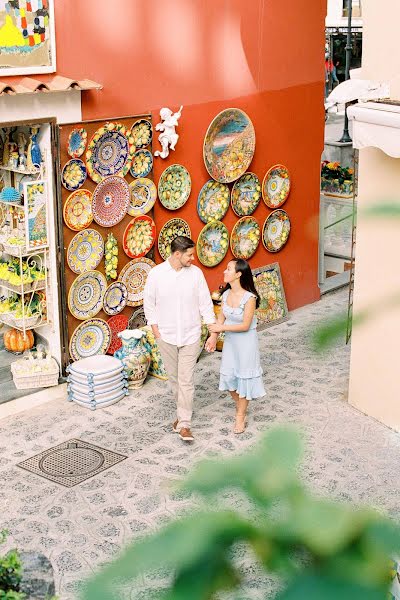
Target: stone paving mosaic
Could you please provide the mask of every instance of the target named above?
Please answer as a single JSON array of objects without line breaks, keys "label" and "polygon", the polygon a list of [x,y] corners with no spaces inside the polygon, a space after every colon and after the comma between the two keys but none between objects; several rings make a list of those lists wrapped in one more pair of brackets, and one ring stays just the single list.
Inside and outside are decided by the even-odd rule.
[{"label": "stone paving mosaic", "polygon": [[[232,432],[233,408],[227,395],[217,391],[220,354],[207,355],[199,362],[196,374],[196,400],[193,430],[196,439],[192,446],[186,445],[170,430],[175,408],[163,382],[150,378],[145,386],[116,405],[92,412],[66,401],[54,401],[0,421],[0,483],[2,494],[1,526],[10,531],[9,545],[25,550],[37,550],[48,556],[55,570],[57,592],[61,600],[78,599],[80,582],[102,564],[108,562],[130,540],[158,527],[175,516],[190,513],[199,503],[199,499],[172,491],[171,484],[188,472],[193,463],[206,456],[230,454],[252,445],[260,433],[278,423],[294,423],[304,430],[307,447],[303,470],[304,477],[317,493],[357,503],[372,504],[396,518],[400,517],[400,498],[397,473],[400,444],[399,435],[355,410],[346,403],[350,349],[340,342],[326,355],[316,356],[309,350],[307,335],[318,320],[328,318],[347,306],[347,289],[323,297],[320,302],[294,311],[290,320],[259,333],[267,397],[253,404],[248,428],[243,436],[234,436]],[[125,461],[72,489],[67,489],[17,468],[16,464],[73,436],[128,456]],[[274,590],[274,581],[265,577],[253,563],[244,548],[237,547],[235,557],[245,573],[241,598],[249,600],[268,597],[268,590]],[[156,598],[158,589],[168,581],[169,574],[160,570],[136,581],[134,589],[126,589],[123,597],[138,600]],[[221,502],[240,507],[244,501],[227,492]],[[148,583],[153,593],[145,591]]]}]

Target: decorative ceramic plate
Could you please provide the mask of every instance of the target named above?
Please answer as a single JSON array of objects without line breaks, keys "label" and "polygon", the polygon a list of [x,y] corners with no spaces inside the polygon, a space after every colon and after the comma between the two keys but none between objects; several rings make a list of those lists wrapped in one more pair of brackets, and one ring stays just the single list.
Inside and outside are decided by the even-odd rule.
[{"label": "decorative ceramic plate", "polygon": [[116,315],[122,311],[125,307],[127,303],[128,295],[128,291],[126,285],[120,281],[117,281],[110,284],[104,294],[103,301],[103,309],[106,314],[111,315]]},{"label": "decorative ceramic plate", "polygon": [[145,258],[139,258],[131,261],[122,269],[119,275],[119,280],[126,284],[128,291],[128,299],[127,304],[130,306],[138,306],[143,304],[143,299],[144,289],[148,273],[155,265],[155,263],[149,259]]},{"label": "decorative ceramic plate", "polygon": [[160,201],[164,207],[170,210],[176,210],[182,207],[188,199],[191,189],[191,178],[189,173],[183,165],[176,164],[168,166],[161,175],[158,185],[158,194]]},{"label": "decorative ceramic plate", "polygon": [[152,124],[148,120],[142,119],[135,122],[132,128],[132,133],[133,143],[136,149],[143,148],[150,144],[152,140],[153,132]]},{"label": "decorative ceramic plate", "polygon": [[143,306],[141,306],[136,310],[134,311],[129,319],[128,325],[128,329],[138,329],[147,325],[147,319],[146,319]]},{"label": "decorative ceramic plate", "polygon": [[79,274],[95,269],[96,269],[102,258],[104,253],[104,240],[98,231],[94,229],[85,229],[74,236],[69,244],[67,252],[67,259],[68,265],[73,272]]},{"label": "decorative ceramic plate", "polygon": [[260,227],[256,219],[250,216],[246,216],[237,221],[231,233],[230,244],[232,253],[235,257],[247,260],[253,256],[259,244],[261,235]]},{"label": "decorative ceramic plate", "polygon": [[236,108],[229,108],[218,114],[211,123],[206,133],[203,148],[203,157],[206,168],[211,177],[217,181],[227,183],[237,180],[248,168],[253,158],[255,147],[255,132],[253,124],[247,114]]},{"label": "decorative ceramic plate", "polygon": [[264,223],[262,235],[263,246],[270,252],[277,252],[281,250],[286,243],[288,239],[291,227],[289,216],[284,210],[279,209],[272,212],[267,218]]},{"label": "decorative ceramic plate", "polygon": [[179,236],[183,236],[191,238],[191,231],[187,222],[180,218],[175,218],[166,222],[159,233],[158,240],[158,249],[163,260],[167,260],[171,253],[170,245],[175,238]]},{"label": "decorative ceramic plate", "polygon": [[93,181],[97,183],[101,182],[104,178],[115,175],[125,176],[129,171],[135,150],[131,132],[127,127],[121,124],[107,123],[105,126],[98,129],[90,141],[86,154],[86,162],[89,175]]},{"label": "decorative ceramic plate", "polygon": [[87,141],[87,131],[83,128],[76,128],[71,131],[68,137],[67,146],[67,151],[69,155],[73,158],[79,158],[84,152],[86,147]]},{"label": "decorative ceramic plate", "polygon": [[66,189],[70,191],[74,191],[81,187],[85,181],[87,177],[87,170],[85,165],[81,159],[70,159],[64,166],[61,176],[61,183]]},{"label": "decorative ceramic plate", "polygon": [[287,168],[282,165],[275,165],[269,169],[264,178],[262,188],[263,199],[268,207],[274,209],[280,207],[286,200],[289,194],[291,185],[289,172],[288,172]]},{"label": "decorative ceramic plate", "polygon": [[71,337],[69,347],[69,351],[71,358],[75,361],[96,355],[101,355],[106,353],[111,341],[111,333],[110,328],[106,321],[99,319],[92,319],[82,323],[76,328]]},{"label": "decorative ceramic plate", "polygon": [[228,230],[222,222],[218,221],[212,221],[205,226],[200,233],[197,242],[197,254],[200,261],[204,266],[213,267],[217,265],[222,261],[226,254],[229,246],[229,235]]},{"label": "decorative ceramic plate", "polygon": [[130,190],[130,203],[128,209],[128,214],[132,216],[137,216],[145,214],[153,208],[157,197],[157,190],[153,181],[145,177],[140,177],[129,184]]},{"label": "decorative ceramic plate", "polygon": [[92,193],[88,190],[83,188],[70,194],[67,199],[64,205],[63,212],[64,221],[69,228],[74,231],[81,231],[90,225],[93,221],[92,202]]},{"label": "decorative ceramic plate", "polygon": [[104,275],[98,271],[90,271],[81,274],[75,279],[70,288],[68,296],[68,304],[71,314],[76,318],[82,320],[94,317],[103,307],[103,298],[107,285]]},{"label": "decorative ceramic plate", "polygon": [[149,150],[141,149],[136,151],[133,158],[131,167],[130,172],[133,177],[146,177],[151,171],[153,167],[153,155]]},{"label": "decorative ceramic plate", "polygon": [[126,228],[123,237],[123,248],[126,254],[131,258],[139,258],[146,255],[154,245],[156,237],[156,227],[152,218],[146,215],[142,215],[132,219]]},{"label": "decorative ceramic plate", "polygon": [[236,215],[241,216],[247,216],[252,214],[257,207],[261,198],[261,184],[259,178],[253,173],[247,172],[238,179],[233,186],[231,194],[231,206]]},{"label": "decorative ceramic plate", "polygon": [[130,189],[129,185],[123,177],[115,176],[110,176],[97,185],[92,198],[92,208],[94,219],[98,224],[104,227],[112,227],[121,221],[124,217],[128,208],[130,200]]},{"label": "decorative ceramic plate", "polygon": [[109,318],[107,322],[110,328],[111,334],[111,341],[109,347],[107,351],[108,354],[114,354],[118,349],[122,347],[122,340],[118,336],[118,334],[128,328],[128,317],[124,315],[117,315]]},{"label": "decorative ceramic plate", "polygon": [[213,180],[208,180],[203,186],[199,193],[197,205],[197,209],[200,219],[205,223],[223,219],[228,209],[230,200],[230,192],[227,185]]}]

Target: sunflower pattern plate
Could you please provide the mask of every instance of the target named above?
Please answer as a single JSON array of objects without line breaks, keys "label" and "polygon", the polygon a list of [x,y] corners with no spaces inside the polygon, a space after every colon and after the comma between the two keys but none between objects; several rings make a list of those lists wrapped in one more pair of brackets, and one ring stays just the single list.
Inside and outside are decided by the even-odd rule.
[{"label": "sunflower pattern plate", "polygon": [[152,218],[146,215],[142,215],[138,217],[135,217],[126,227],[123,237],[123,248],[126,254],[131,258],[138,258],[147,254],[154,245],[156,236],[156,227]]},{"label": "sunflower pattern plate", "polygon": [[143,304],[144,289],[148,273],[155,265],[155,263],[149,259],[145,258],[139,258],[131,261],[122,269],[119,275],[119,280],[126,284],[128,291],[128,299],[127,304],[130,306],[138,306]]},{"label": "sunflower pattern plate", "polygon": [[105,126],[98,129],[90,141],[86,154],[86,162],[89,176],[96,183],[101,182],[104,178],[115,175],[125,176],[129,171],[135,150],[134,144],[131,131],[124,125],[117,123],[107,123]]},{"label": "sunflower pattern plate", "polygon": [[105,354],[111,341],[111,333],[110,328],[106,321],[99,319],[93,319],[83,322],[76,328],[71,337],[69,347],[69,351],[71,358],[75,361],[92,356]]},{"label": "sunflower pattern plate", "polygon": [[165,169],[160,178],[158,186],[158,194],[160,201],[164,207],[170,210],[176,210],[182,207],[188,199],[191,189],[191,178],[189,173],[183,165],[173,164]]},{"label": "sunflower pattern plate", "polygon": [[118,334],[128,328],[128,317],[124,315],[116,315],[111,317],[107,320],[107,324],[109,325],[111,333],[111,341],[107,353],[108,354],[112,355],[118,350],[122,347],[122,341]]},{"label": "sunflower pattern plate", "polygon": [[141,149],[136,151],[133,158],[131,167],[130,172],[133,177],[146,177],[151,171],[153,167],[153,155],[149,150]]},{"label": "sunflower pattern plate", "polygon": [[67,252],[67,260],[69,268],[75,273],[80,274],[96,268],[102,259],[104,252],[104,240],[98,231],[93,229],[85,229],[74,236],[69,244]]},{"label": "sunflower pattern plate", "polygon": [[217,182],[213,180],[210,180],[205,183],[199,193],[197,205],[197,209],[200,219],[205,223],[212,221],[222,220],[226,214],[229,206],[230,198],[230,192],[228,186],[222,183]]},{"label": "sunflower pattern plate", "polygon": [[250,216],[246,216],[237,221],[231,233],[230,243],[231,251],[235,258],[248,260],[253,256],[259,244],[261,235],[260,227],[256,219]]},{"label": "sunflower pattern plate", "polygon": [[64,205],[63,212],[64,223],[73,231],[81,231],[90,225],[93,221],[92,204],[92,194],[89,190],[81,188],[83,189],[77,190],[69,195]]},{"label": "sunflower pattern plate", "polygon": [[140,177],[129,184],[130,190],[130,203],[128,209],[128,214],[132,216],[137,216],[145,214],[153,208],[157,197],[157,189],[153,181],[145,177]]},{"label": "sunflower pattern plate", "polygon": [[238,179],[233,186],[231,194],[231,205],[233,210],[236,215],[242,217],[251,215],[257,207],[261,198],[261,184],[257,175],[251,172],[247,172]]},{"label": "sunflower pattern plate", "polygon": [[95,222],[104,227],[112,227],[121,221],[124,217],[128,208],[130,200],[130,188],[128,183],[123,177],[115,176],[109,176],[97,185],[92,198],[92,210]]},{"label": "sunflower pattern plate", "polygon": [[85,165],[81,159],[72,159],[64,165],[61,176],[61,183],[66,189],[70,191],[74,191],[81,187],[85,181],[87,177],[87,170]]},{"label": "sunflower pattern plate", "polygon": [[229,246],[229,235],[228,230],[222,222],[218,221],[212,221],[205,226],[200,233],[197,242],[197,254],[200,261],[204,266],[213,267],[217,265],[222,261],[226,254]]},{"label": "sunflower pattern plate", "polygon": [[247,114],[236,108],[229,108],[218,114],[211,123],[206,133],[203,148],[203,157],[206,168],[210,176],[217,181],[227,183],[237,180],[248,168],[253,158],[255,149],[255,132],[253,124]]},{"label": "sunflower pattern plate", "polygon": [[103,299],[103,309],[106,314],[111,315],[116,315],[122,311],[125,307],[127,303],[128,297],[128,291],[126,285],[120,281],[117,281],[110,284],[105,292]]},{"label": "sunflower pattern plate", "polygon": [[87,141],[87,131],[83,128],[74,128],[70,133],[68,137],[67,146],[67,151],[69,155],[73,158],[79,158],[84,152],[86,147]]},{"label": "sunflower pattern plate", "polygon": [[170,245],[175,238],[179,236],[183,236],[191,238],[191,231],[187,222],[180,218],[175,218],[166,222],[159,233],[158,240],[158,249],[163,260],[167,260],[171,254],[171,250]]},{"label": "sunflower pattern plate", "polygon": [[291,224],[288,214],[283,210],[279,209],[272,212],[265,221],[262,234],[262,239],[264,247],[270,252],[277,252],[281,250],[286,243],[290,234]]},{"label": "sunflower pattern plate", "polygon": [[282,165],[275,165],[269,169],[264,178],[262,188],[262,193],[265,204],[270,208],[275,209],[281,206],[285,202],[289,195],[291,183],[288,169]]},{"label": "sunflower pattern plate", "polygon": [[152,124],[147,119],[142,119],[135,122],[132,128],[132,133],[133,143],[136,149],[144,148],[152,142],[153,131]]},{"label": "sunflower pattern plate", "polygon": [[82,320],[88,319],[94,317],[101,309],[103,305],[103,298],[107,285],[104,275],[98,271],[88,271],[78,276],[71,285],[68,296],[68,306],[71,313],[75,318]]}]

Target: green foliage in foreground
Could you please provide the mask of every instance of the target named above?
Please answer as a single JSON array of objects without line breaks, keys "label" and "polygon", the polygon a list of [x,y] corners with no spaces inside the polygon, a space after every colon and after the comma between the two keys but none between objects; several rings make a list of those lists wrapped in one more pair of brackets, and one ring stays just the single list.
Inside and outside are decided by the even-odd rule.
[{"label": "green foliage in foreground", "polygon": [[231,559],[231,547],[238,542],[247,542],[265,571],[280,575],[285,583],[276,600],[386,600],[390,583],[390,557],[400,550],[400,530],[386,519],[369,509],[357,509],[327,500],[313,497],[301,482],[297,472],[302,446],[299,433],[281,428],[272,431],[249,454],[224,460],[202,462],[180,488],[185,491],[200,494],[211,506],[213,497],[228,489],[235,489],[245,493],[254,507],[251,517],[228,510],[218,510],[196,513],[189,517],[173,522],[154,534],[133,544],[113,563],[86,584],[84,600],[110,600],[119,598],[116,583],[128,583],[139,575],[163,567],[171,569],[175,576],[173,586],[158,597],[163,600],[211,600],[218,591],[237,588],[242,578]]},{"label": "green foliage in foreground", "polygon": [[[4,555],[0,557],[0,600],[23,600],[26,595],[18,590],[21,582],[22,572],[22,566],[19,554],[16,550],[11,550]],[[7,531],[3,530],[0,533],[0,544],[5,542],[7,535]]]}]

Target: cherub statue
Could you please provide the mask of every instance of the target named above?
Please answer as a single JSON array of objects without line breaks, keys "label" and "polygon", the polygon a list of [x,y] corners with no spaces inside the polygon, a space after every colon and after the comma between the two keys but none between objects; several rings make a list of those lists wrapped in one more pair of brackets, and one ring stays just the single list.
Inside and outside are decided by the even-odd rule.
[{"label": "cherub statue", "polygon": [[162,158],[166,158],[169,154],[169,149],[174,150],[179,137],[179,136],[175,131],[175,127],[178,126],[178,122],[182,112],[183,107],[182,105],[177,113],[173,113],[169,108],[165,107],[160,110],[160,116],[163,122],[157,124],[155,129],[162,132],[158,138],[162,148],[162,151],[156,151],[153,156],[159,156]]}]

